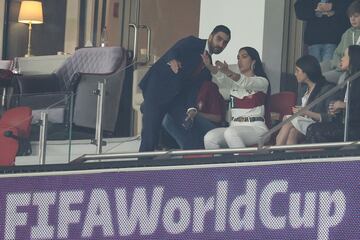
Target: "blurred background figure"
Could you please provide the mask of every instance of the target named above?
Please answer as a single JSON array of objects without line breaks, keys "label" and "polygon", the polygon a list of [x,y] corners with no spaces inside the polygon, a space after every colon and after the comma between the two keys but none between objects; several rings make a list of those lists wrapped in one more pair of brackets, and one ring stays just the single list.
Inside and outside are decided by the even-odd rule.
[{"label": "blurred background figure", "polygon": [[[348,134],[348,141],[360,140],[360,79],[355,79],[350,84],[350,88],[347,88],[343,100],[333,102],[329,106],[329,115],[333,116],[333,121],[327,122],[322,122],[311,124],[308,129],[305,140],[308,143],[333,142],[340,142],[344,140],[344,114],[346,107],[346,102],[348,102],[349,112],[348,127],[349,125]],[[347,49],[346,49],[340,65],[342,71],[345,71],[346,76],[350,76],[360,71],[360,45],[352,45]]]},{"label": "blurred background figure", "polygon": [[304,42],[308,48],[308,54],[316,57],[319,62],[322,62],[331,59],[336,48],[340,40],[342,35],[349,26],[349,22],[346,15],[346,10],[352,0],[297,0],[294,6],[297,18],[304,21],[306,23],[304,37]]}]

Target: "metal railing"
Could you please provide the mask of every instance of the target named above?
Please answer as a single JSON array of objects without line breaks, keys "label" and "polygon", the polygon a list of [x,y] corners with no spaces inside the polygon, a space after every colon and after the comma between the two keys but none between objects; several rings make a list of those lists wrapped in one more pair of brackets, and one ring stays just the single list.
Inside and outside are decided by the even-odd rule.
[{"label": "metal railing", "polygon": [[[326,93],[322,95],[304,107],[299,111],[269,130],[266,134],[263,135],[258,144],[258,148],[259,150],[263,148],[266,141],[272,134],[279,130],[284,125],[288,123],[294,119],[310,109],[314,106],[328,98],[330,96],[338,91],[344,87],[349,81],[349,83],[354,80],[360,77],[360,72],[358,72],[348,78],[343,82],[339,84],[330,90]],[[347,119],[345,119],[345,122],[347,122]],[[346,133],[343,135],[346,136]],[[345,130],[347,130],[346,127]]]},{"label": "metal railing", "polygon": [[[101,155],[102,151],[102,147],[106,144],[103,140],[103,125],[102,127],[106,90],[105,92],[106,80],[105,78],[102,82],[98,82],[98,87],[93,92],[97,97],[97,103],[96,124],[96,128],[95,139],[91,142],[96,145],[96,153]],[[41,122],[41,128],[44,124],[46,128],[41,129],[39,143],[39,164],[46,164],[46,154],[47,136],[46,138],[47,130],[46,132],[47,124],[47,119]],[[68,159],[70,164],[71,150],[71,145],[72,137],[71,139],[72,131],[73,107],[74,96],[77,94],[71,93],[70,96],[53,104],[48,107],[45,111],[46,112],[51,108],[59,104],[60,103],[68,101],[70,98],[70,122],[69,126],[70,130],[69,137],[69,146]],[[136,65],[137,62],[132,62],[118,71],[124,71],[131,67]]]},{"label": "metal railing", "polygon": [[[69,104],[70,110],[70,117],[69,121],[70,121],[69,125],[70,129],[69,137],[68,162],[70,162],[71,140],[72,113],[73,105],[73,99],[74,95],[73,93],[69,93],[69,95],[65,95],[64,99],[62,99],[52,104],[42,111],[41,112],[39,123],[40,127],[39,132],[39,141],[38,150],[39,164],[41,165],[45,165],[46,163],[46,154],[48,135],[48,124],[49,126],[48,117],[48,111],[57,106],[60,104],[64,103]],[[70,99],[70,103],[66,103],[69,101]]]},{"label": "metal railing", "polygon": [[41,112],[40,128],[39,143],[39,164],[41,165],[45,165],[46,157],[46,152],[47,136],[48,118],[48,113],[46,112]]},{"label": "metal railing", "polygon": [[227,149],[200,150],[185,150],[163,151],[146,152],[138,153],[140,152],[128,153],[117,153],[95,154],[85,154],[76,159],[71,162],[75,164],[82,163],[92,160],[115,160],[122,161],[119,159],[126,159],[126,161],[136,161],[139,159],[146,159],[150,157],[154,157],[157,159],[165,159],[173,157],[192,155],[209,155],[210,158],[216,154],[240,154],[244,153],[255,154],[259,154],[270,153],[274,151],[289,151],[318,149],[322,149],[324,150],[333,148],[360,147],[360,142],[356,141],[357,142],[347,142],[308,144],[285,145],[279,146],[268,146],[260,150],[256,147],[235,148]]},{"label": "metal railing", "polygon": [[[186,150],[164,151],[145,152],[139,153],[140,152],[128,153],[112,153],[100,154],[101,152],[97,154],[86,154],[72,161],[71,163],[82,163],[91,160],[111,160],[116,159],[131,158],[134,160],[151,157],[162,158],[190,155],[223,154],[229,154],[250,153],[254,154],[274,151],[277,150],[290,150],[313,149],[343,148],[342,147],[354,146],[358,147],[360,143],[356,141],[354,142],[343,142],[329,143],[307,144],[286,145],[280,146],[264,146],[265,141],[274,133],[280,129],[284,125],[311,108],[324,100],[341,89],[347,84],[360,77],[360,71],[350,77],[327,92],[304,107],[298,112],[294,114],[271,129],[265,134],[263,136],[260,140],[257,147],[234,148],[228,149],[200,150]],[[97,144],[102,144],[102,141]]]},{"label": "metal railing", "polygon": [[106,79],[105,78],[103,82],[98,82],[98,86],[96,90],[94,90],[94,94],[97,95],[97,103],[96,122],[96,127],[95,138],[93,142],[96,146],[96,151],[97,155],[102,153],[103,139],[103,116],[104,112],[105,94]]}]

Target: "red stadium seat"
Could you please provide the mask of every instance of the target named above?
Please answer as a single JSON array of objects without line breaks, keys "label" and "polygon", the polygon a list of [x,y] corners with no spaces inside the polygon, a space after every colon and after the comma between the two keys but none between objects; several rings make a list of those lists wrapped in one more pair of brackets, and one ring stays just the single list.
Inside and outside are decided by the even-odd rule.
[{"label": "red stadium seat", "polygon": [[[283,91],[285,92],[281,92],[271,95],[270,102],[270,110],[271,114],[272,124],[273,127],[277,124],[282,121],[283,117],[286,115],[291,115],[292,113],[292,107],[295,106],[296,102],[296,94],[293,92],[287,91]],[[269,146],[275,144],[276,140],[276,136],[279,132],[274,132],[276,133],[272,134],[271,138],[268,142]]]},{"label": "red stadium seat", "polygon": [[17,137],[18,135],[18,129],[14,127],[4,125],[0,125],[0,166],[13,166],[15,163],[15,157],[16,157],[19,146],[18,140],[12,137],[6,137],[5,135],[11,131],[11,135]]},{"label": "red stadium seat", "polygon": [[19,137],[28,138],[29,138],[30,134],[30,129],[32,117],[32,112],[31,108],[23,106],[19,107],[17,107],[7,110],[2,116],[0,120],[0,124],[3,124],[15,127],[19,130]]},{"label": "red stadium seat", "polygon": [[279,118],[278,120],[282,121],[283,116],[292,114],[292,107],[295,106],[296,102],[296,94],[293,92],[287,91],[283,91],[285,92],[281,92],[271,95],[270,104],[270,112],[279,114]]},{"label": "red stadium seat", "polygon": [[11,166],[15,164],[15,159],[16,155],[20,152],[22,153],[24,148],[22,148],[24,144],[20,144],[28,141],[30,133],[30,129],[32,116],[32,110],[28,107],[16,107],[5,112],[0,119],[0,166]]}]

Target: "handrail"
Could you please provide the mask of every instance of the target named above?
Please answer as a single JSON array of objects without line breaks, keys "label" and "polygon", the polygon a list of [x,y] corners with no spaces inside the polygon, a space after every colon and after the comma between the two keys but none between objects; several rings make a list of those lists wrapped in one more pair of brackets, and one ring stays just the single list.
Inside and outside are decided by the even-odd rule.
[{"label": "handrail", "polygon": [[47,136],[48,118],[48,113],[46,112],[41,112],[40,128],[39,141],[39,164],[41,165],[45,165],[46,158],[46,154]]},{"label": "handrail", "polygon": [[294,114],[285,120],[281,122],[274,127],[270,129],[267,133],[265,133],[259,141],[258,144],[258,148],[259,150],[263,148],[264,148],[264,144],[266,140],[267,139],[274,133],[280,129],[281,127],[311,108],[321,102],[327,98],[331,95],[335,93],[346,85],[347,83],[352,81],[360,77],[360,71],[359,71],[345,80],[345,81],[339,84],[330,90],[313,101],[304,107],[298,112]]},{"label": "handrail", "polygon": [[137,35],[138,37],[138,26],[135,24],[131,24],[133,23],[129,24],[129,28],[130,27],[134,28],[134,48],[133,57],[132,61],[135,62],[137,61],[137,54],[138,42],[137,37],[138,39]]},{"label": "handrail", "polygon": [[111,160],[123,158],[134,158],[126,161],[136,161],[140,158],[153,157],[161,158],[178,156],[193,155],[199,155],[222,154],[232,154],[247,153],[260,154],[265,152],[269,152],[279,150],[285,150],[317,149],[340,148],[352,146],[360,147],[360,142],[356,141],[354,142],[343,142],[329,143],[307,144],[284,145],[278,146],[267,146],[266,149],[260,149],[260,150],[256,147],[234,148],[230,149],[223,149],[201,150],[185,150],[163,151],[146,152],[138,153],[140,152],[122,153],[93,154],[85,154],[72,161],[71,163],[76,164],[84,163],[89,160]]},{"label": "handrail", "polygon": [[143,64],[147,64],[150,60],[151,44],[151,29],[146,25],[140,25],[139,28],[142,28],[147,30],[147,45],[146,58],[144,62],[143,63]]},{"label": "handrail", "polygon": [[[350,112],[349,107],[349,100],[345,102],[345,115],[344,132],[344,141],[345,143],[348,139],[348,135],[349,121],[349,116]],[[350,89],[350,82],[347,82],[347,89]],[[348,95],[347,97],[348,99],[350,98],[350,94],[348,91]]]},{"label": "handrail", "polygon": [[[151,39],[151,29],[146,25],[137,25],[132,23],[128,25],[130,28],[134,28],[134,49],[133,62],[138,62],[144,64],[148,63],[150,61],[150,57]],[[138,39],[139,29],[146,29],[147,33],[147,45],[146,58],[144,62],[139,62],[138,59]]]},{"label": "handrail", "polygon": [[105,93],[106,79],[104,79],[101,83],[99,80],[96,91],[95,89],[93,94],[97,95],[97,100],[96,125],[96,129],[94,142],[96,146],[96,153],[101,155],[102,151],[103,131],[103,117],[104,109],[105,97]]}]

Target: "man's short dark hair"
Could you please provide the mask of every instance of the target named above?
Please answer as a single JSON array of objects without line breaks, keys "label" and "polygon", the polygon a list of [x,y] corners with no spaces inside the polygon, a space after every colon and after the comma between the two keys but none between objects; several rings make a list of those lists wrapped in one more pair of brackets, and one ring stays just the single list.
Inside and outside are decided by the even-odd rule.
[{"label": "man's short dark hair", "polygon": [[357,13],[360,14],[360,1],[358,0],[354,1],[353,1],[349,6],[347,10],[347,14],[349,18],[350,17],[355,14]]},{"label": "man's short dark hair", "polygon": [[222,32],[228,35],[230,40],[231,36],[231,32],[229,28],[223,25],[219,25],[215,27],[211,33],[211,35],[214,35],[219,32]]}]

